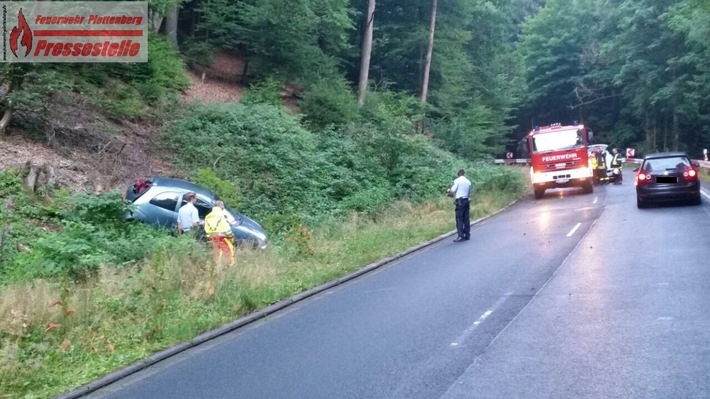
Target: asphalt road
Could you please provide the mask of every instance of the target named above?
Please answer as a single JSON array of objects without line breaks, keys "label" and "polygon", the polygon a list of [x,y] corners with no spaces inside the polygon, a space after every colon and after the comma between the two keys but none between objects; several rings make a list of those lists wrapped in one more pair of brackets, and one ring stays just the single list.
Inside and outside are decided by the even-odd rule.
[{"label": "asphalt road", "polygon": [[470,242],[456,243],[446,240],[368,275],[310,299],[253,325],[181,354],[92,394],[91,398],[447,398],[636,398],[710,397],[710,265],[710,187],[706,186],[703,206],[668,206],[637,210],[631,174],[628,170],[622,186],[603,186],[586,195],[575,189],[548,191],[542,200],[526,199],[510,209],[472,228]]}]

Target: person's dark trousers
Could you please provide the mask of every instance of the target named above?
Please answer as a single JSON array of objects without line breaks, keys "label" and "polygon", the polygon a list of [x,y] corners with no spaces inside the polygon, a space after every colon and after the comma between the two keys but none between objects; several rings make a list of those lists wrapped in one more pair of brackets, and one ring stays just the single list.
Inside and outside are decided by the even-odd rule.
[{"label": "person's dark trousers", "polygon": [[456,209],[456,223],[458,235],[459,239],[468,240],[470,237],[470,222],[469,218],[470,208],[470,199],[458,199],[455,201]]}]

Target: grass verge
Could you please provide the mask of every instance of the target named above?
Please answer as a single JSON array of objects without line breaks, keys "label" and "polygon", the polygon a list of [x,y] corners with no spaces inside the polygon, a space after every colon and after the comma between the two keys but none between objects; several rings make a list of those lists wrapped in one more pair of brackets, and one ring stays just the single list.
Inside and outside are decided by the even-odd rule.
[{"label": "grass verge", "polygon": [[[377,214],[355,215],[345,221],[331,221],[311,231],[304,229],[281,244],[264,251],[240,250],[236,268],[220,269],[209,262],[210,257],[204,249],[185,237],[161,242],[162,247],[142,263],[121,269],[103,267],[95,277],[80,284],[61,280],[38,280],[6,286],[0,294],[0,398],[47,398],[66,391],[123,366],[280,300],[356,270],[369,263],[404,250],[454,229],[453,205],[448,197],[438,201],[415,206],[402,201]],[[521,195],[520,193],[489,192],[474,196],[471,220],[493,213]]]},{"label": "grass verge", "polygon": [[706,168],[699,168],[700,173],[699,174],[700,179],[706,182],[710,182],[710,169]]}]

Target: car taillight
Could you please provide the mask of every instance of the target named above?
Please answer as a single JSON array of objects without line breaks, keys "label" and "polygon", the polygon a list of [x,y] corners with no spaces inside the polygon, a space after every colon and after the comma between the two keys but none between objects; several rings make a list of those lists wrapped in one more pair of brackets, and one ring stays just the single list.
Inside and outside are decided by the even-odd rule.
[{"label": "car taillight", "polygon": [[643,172],[639,172],[639,173],[637,176],[637,183],[641,184],[650,181],[651,177],[650,175]]},{"label": "car taillight", "polygon": [[695,169],[691,168],[690,168],[686,170],[683,175],[687,178],[693,179],[697,178],[697,172]]}]

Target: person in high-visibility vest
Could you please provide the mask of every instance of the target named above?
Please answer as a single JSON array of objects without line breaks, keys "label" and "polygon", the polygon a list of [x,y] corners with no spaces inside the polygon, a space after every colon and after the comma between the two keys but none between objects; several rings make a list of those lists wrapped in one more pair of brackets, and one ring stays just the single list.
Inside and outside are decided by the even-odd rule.
[{"label": "person in high-visibility vest", "polygon": [[594,150],[590,153],[590,161],[593,174],[593,183],[596,184],[598,183],[597,161],[596,156]]},{"label": "person in high-visibility vest", "polygon": [[599,182],[606,182],[608,179],[606,172],[607,172],[607,167],[605,158],[600,148],[598,148],[595,155],[597,167],[596,166],[596,171]]},{"label": "person in high-visibility vest", "polygon": [[210,213],[205,217],[204,228],[207,236],[212,243],[215,257],[215,261],[218,265],[225,259],[229,259],[229,264],[233,265],[235,260],[234,253],[234,247],[232,242],[234,237],[224,209],[224,203],[218,200]]},{"label": "person in high-visibility vest", "polygon": [[619,168],[620,173],[619,176],[619,181],[623,181],[623,172],[622,174],[623,165],[621,161],[621,155],[616,147],[612,150],[612,154],[613,156],[610,165],[611,168]]}]

